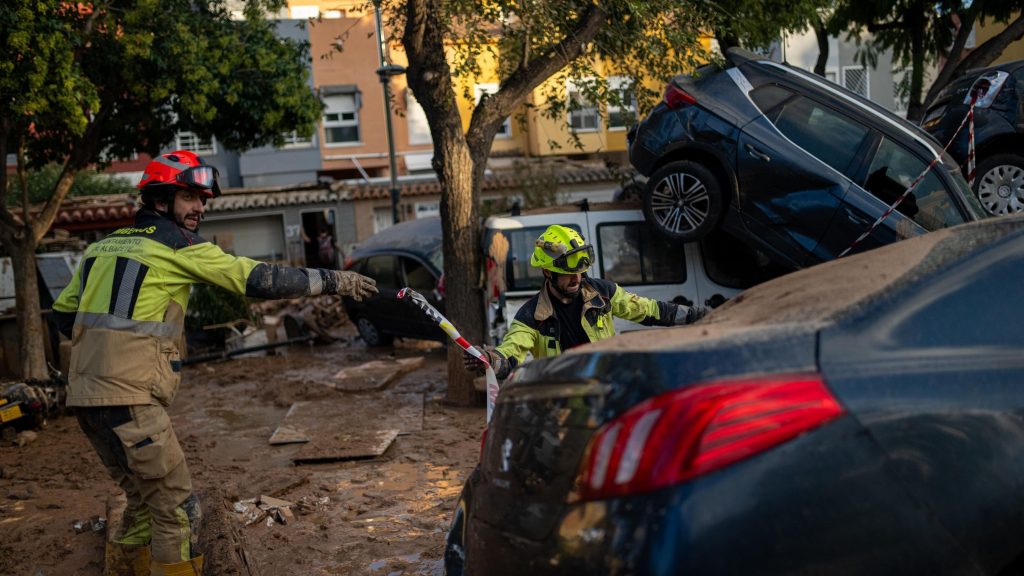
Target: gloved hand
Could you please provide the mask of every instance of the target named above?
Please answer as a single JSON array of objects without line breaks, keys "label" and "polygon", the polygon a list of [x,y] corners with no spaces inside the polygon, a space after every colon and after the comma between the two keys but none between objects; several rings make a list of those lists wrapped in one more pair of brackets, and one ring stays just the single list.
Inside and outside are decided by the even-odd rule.
[{"label": "gloved hand", "polygon": [[[472,373],[483,374],[486,370],[486,365],[474,356],[465,351],[463,358],[465,370]],[[486,348],[480,348],[481,352],[488,357],[488,360],[493,368],[498,369],[498,363],[499,359],[497,353]]]},{"label": "gloved hand", "polygon": [[351,296],[355,301],[360,301],[373,295],[378,293],[375,280],[351,271],[335,271],[337,286],[337,294],[344,296]]},{"label": "gloved hand", "polygon": [[691,306],[678,305],[675,320],[675,324],[691,324],[703,318],[710,310],[708,307],[699,304],[695,304]]}]

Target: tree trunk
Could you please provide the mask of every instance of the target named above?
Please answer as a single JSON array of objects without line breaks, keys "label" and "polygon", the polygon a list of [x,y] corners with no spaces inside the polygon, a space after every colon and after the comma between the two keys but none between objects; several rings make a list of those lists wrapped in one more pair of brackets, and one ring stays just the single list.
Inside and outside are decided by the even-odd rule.
[{"label": "tree trunk", "polygon": [[819,52],[814,68],[814,73],[824,78],[829,54],[829,40],[828,33],[823,20],[820,17],[813,27],[817,41]]},{"label": "tree trunk", "polygon": [[954,79],[964,75],[968,70],[985,67],[989,65],[1000,56],[1009,44],[1024,37],[1024,14],[1022,14],[1001,32],[973,50],[958,65],[953,74]]},{"label": "tree trunk", "polygon": [[972,12],[967,14],[959,16],[959,27],[952,46],[947,55],[944,63],[926,94],[922,106],[923,111],[928,109],[942,90],[958,76],[954,76],[959,68],[959,64],[963,57],[963,53],[966,42],[973,30],[975,20]]},{"label": "tree trunk", "polygon": [[39,296],[35,254],[36,242],[28,240],[7,246],[12,262],[15,279],[15,290],[17,306],[17,323],[21,336],[19,349],[20,355],[20,377],[25,378],[46,379],[48,374],[45,358],[45,343]]},{"label": "tree trunk", "polygon": [[925,61],[924,28],[925,23],[924,14],[924,6],[919,3],[912,6],[908,19],[911,39],[911,48],[912,74],[909,92],[907,120],[917,124],[923,116],[924,111],[922,103],[922,96]]}]

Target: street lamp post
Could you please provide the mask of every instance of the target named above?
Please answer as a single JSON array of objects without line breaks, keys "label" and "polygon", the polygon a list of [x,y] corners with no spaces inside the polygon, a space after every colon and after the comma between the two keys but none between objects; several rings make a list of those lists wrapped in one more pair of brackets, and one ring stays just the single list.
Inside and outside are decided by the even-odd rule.
[{"label": "street lamp post", "polygon": [[390,195],[392,207],[393,224],[399,223],[399,214],[398,207],[400,196],[400,191],[397,184],[397,177],[396,158],[392,125],[390,86],[391,77],[403,74],[407,71],[404,67],[386,62],[384,50],[385,39],[383,33],[381,10],[381,0],[373,0],[375,11],[376,30],[378,45],[379,67],[376,71],[382,85],[384,101],[386,125],[386,137],[388,145],[390,184]]}]

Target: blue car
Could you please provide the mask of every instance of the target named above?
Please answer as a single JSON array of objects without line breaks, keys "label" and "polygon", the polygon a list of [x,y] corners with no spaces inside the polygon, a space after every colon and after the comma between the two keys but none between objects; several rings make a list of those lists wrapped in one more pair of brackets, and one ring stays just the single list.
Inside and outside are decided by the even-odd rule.
[{"label": "blue car", "polygon": [[954,227],[789,274],[747,290],[694,326],[630,333],[524,365],[501,390],[477,466],[465,484],[449,531],[445,560],[447,575],[727,575],[1022,574],[1024,563],[1024,307],[1013,304],[1024,293],[1024,214]]},{"label": "blue car", "polygon": [[666,88],[663,101],[629,133],[629,152],[632,165],[648,178],[643,197],[645,215],[655,231],[672,242],[699,241],[718,226],[783,265],[796,269],[834,258],[851,246],[937,157],[938,162],[890,216],[854,249],[860,251],[983,217],[985,213],[969,190],[956,162],[924,131],[865,99],[814,74],[737,49],[728,50],[726,68],[708,64],[692,75],[677,76]]}]

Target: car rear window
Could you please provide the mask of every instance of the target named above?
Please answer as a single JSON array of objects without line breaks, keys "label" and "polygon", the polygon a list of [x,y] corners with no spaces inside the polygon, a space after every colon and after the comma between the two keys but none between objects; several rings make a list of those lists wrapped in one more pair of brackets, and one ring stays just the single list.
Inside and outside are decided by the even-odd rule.
[{"label": "car rear window", "polygon": [[750,96],[754,103],[763,113],[768,114],[785,101],[795,94],[791,91],[775,84],[765,84],[750,92]]},{"label": "car rear window", "polygon": [[869,132],[868,128],[853,120],[809,98],[799,96],[785,103],[774,122],[779,131],[795,144],[841,173],[846,175],[862,142]]},{"label": "car rear window", "polygon": [[600,224],[597,229],[601,277],[625,286],[649,284],[673,284],[686,282],[686,265],[684,252],[672,246],[652,233],[650,227],[637,222]]},{"label": "car rear window", "polygon": [[[871,162],[864,188],[890,206],[927,167],[926,163],[889,139],[883,138]],[[929,231],[945,228],[965,221],[949,191],[935,172],[929,172],[924,178],[896,209]]]},{"label": "car rear window", "polygon": [[378,288],[399,288],[399,282],[396,256],[391,255],[380,255],[368,257],[362,268],[362,274],[375,280]]}]

